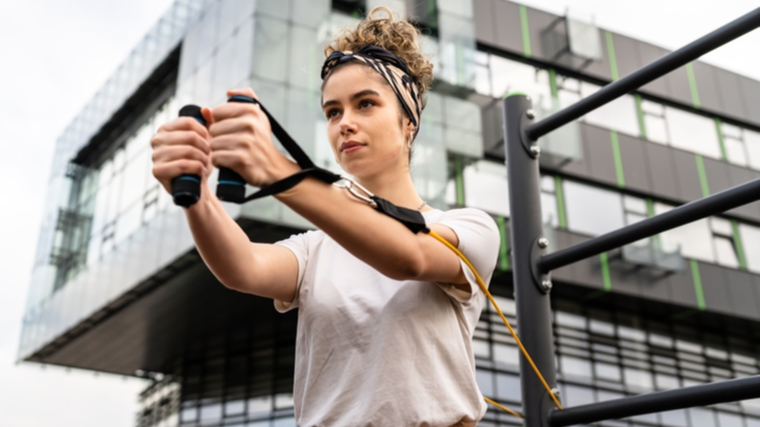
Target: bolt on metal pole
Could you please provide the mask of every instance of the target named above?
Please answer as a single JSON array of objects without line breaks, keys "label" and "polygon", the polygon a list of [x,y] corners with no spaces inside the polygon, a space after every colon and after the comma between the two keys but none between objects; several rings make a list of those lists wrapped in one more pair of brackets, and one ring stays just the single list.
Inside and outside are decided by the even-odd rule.
[{"label": "bolt on metal pole", "polygon": [[[556,386],[556,380],[550,296],[551,282],[548,276],[541,276],[536,266],[537,258],[544,252],[547,242],[542,236],[542,217],[540,199],[540,180],[538,158],[540,150],[535,141],[528,140],[524,130],[534,117],[531,98],[523,94],[512,94],[503,99],[503,119],[510,206],[512,263],[519,337],[527,351],[551,388]],[[548,422],[547,414],[555,406],[549,394],[532,370],[525,357],[521,355],[520,362],[524,427],[546,427]]]}]

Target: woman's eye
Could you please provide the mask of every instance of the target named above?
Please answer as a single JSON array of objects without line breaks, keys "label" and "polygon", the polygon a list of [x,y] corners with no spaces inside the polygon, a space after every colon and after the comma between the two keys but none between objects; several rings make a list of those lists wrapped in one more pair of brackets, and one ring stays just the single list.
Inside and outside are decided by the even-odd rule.
[{"label": "woman's eye", "polygon": [[338,113],[339,111],[336,109],[329,109],[325,114],[326,118],[331,119],[329,118],[335,117]]},{"label": "woman's eye", "polygon": [[373,101],[369,100],[362,100],[359,104],[360,108],[364,108],[369,107],[375,105]]}]

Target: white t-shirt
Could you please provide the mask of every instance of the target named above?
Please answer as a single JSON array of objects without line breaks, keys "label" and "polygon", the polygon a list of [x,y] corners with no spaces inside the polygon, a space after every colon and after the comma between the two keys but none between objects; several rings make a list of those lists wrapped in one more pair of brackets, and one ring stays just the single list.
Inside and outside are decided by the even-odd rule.
[{"label": "white t-shirt", "polygon": [[[310,231],[276,243],[291,249],[298,261],[298,287],[293,303],[275,301],[275,307],[282,312],[298,307],[299,314],[296,343],[294,394],[296,420],[301,427],[324,426],[431,426],[474,425],[485,414],[486,406],[475,380],[475,365],[472,347],[472,336],[486,299],[466,264],[460,263],[473,292],[465,292],[449,284],[408,280],[398,281],[386,277],[351,254],[322,231]],[[458,248],[476,268],[484,281],[488,285],[497,260],[500,238],[497,226],[491,217],[479,210],[466,208],[447,211],[433,210],[422,212],[427,224],[440,223],[454,230],[459,240]]]}]

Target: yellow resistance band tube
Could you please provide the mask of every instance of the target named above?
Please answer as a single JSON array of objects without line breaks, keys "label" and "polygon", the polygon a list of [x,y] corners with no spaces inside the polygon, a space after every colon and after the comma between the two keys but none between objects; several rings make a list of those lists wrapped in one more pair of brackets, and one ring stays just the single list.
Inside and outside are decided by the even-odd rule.
[{"label": "yellow resistance band tube", "polygon": [[[488,290],[482,279],[474,267],[465,256],[454,246],[432,230],[429,230],[430,235],[448,247],[458,255],[461,260],[465,263],[475,276],[478,284],[493,306],[510,332],[521,351],[524,356],[551,397],[558,409],[563,409],[559,401],[536,366],[515,332]],[[483,398],[489,403],[493,404],[511,414],[522,418],[522,416],[500,405],[488,398]]]}]

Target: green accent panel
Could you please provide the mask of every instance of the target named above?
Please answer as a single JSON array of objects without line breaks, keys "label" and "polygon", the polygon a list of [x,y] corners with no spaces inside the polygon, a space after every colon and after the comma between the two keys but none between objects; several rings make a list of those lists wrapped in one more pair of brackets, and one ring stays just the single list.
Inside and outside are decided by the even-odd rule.
[{"label": "green accent panel", "polygon": [[724,137],[722,131],[721,122],[720,118],[716,117],[714,119],[716,128],[716,132],[718,137],[721,153],[722,160],[727,161],[727,153],[725,145]]},{"label": "green accent panel", "polygon": [[648,139],[647,136],[645,119],[642,104],[642,100],[641,96],[637,92],[634,96],[636,104],[637,114],[640,131],[640,137],[644,139]]},{"label": "green accent panel", "polygon": [[601,268],[604,290],[608,292],[611,291],[612,287],[609,266],[608,256],[606,252],[600,254]]},{"label": "green accent panel", "polygon": [[527,94],[523,92],[515,91],[516,92],[511,92],[505,95],[504,98],[506,98],[514,96],[528,96]]},{"label": "green accent panel", "polygon": [[428,25],[432,28],[437,28],[437,17],[436,0],[428,0],[427,2],[428,14]]},{"label": "green accent panel", "polygon": [[697,85],[694,71],[692,62],[685,65],[686,67],[687,75],[691,94],[694,108],[699,109],[701,105],[698,89]]},{"label": "green accent panel", "polygon": [[611,76],[613,81],[619,80],[619,76],[615,50],[614,43],[612,35],[609,31],[605,31],[605,35],[606,39],[608,55],[609,59]]},{"label": "green accent panel", "polygon": [[741,270],[747,270],[747,264],[741,236],[738,226],[738,223],[735,219],[730,222],[732,223],[733,239],[739,262]]},{"label": "green accent panel", "polygon": [[465,198],[463,176],[463,161],[462,156],[456,154],[455,159],[455,173],[456,203],[459,206],[465,206]]},{"label": "green accent panel", "polygon": [[697,302],[699,310],[705,310],[706,306],[703,291],[701,279],[698,262],[692,258],[690,261],[693,280]]},{"label": "green accent panel", "polygon": [[559,227],[563,229],[567,229],[567,222],[566,218],[565,207],[564,194],[562,184],[562,179],[557,175],[555,175],[555,190],[557,207]]},{"label": "green accent panel", "polygon": [[620,150],[619,143],[618,133],[615,131],[610,131],[612,148],[616,174],[618,188],[625,188],[625,181],[622,158]]},{"label": "green accent panel", "polygon": [[705,170],[703,158],[700,154],[695,154],[695,159],[701,187],[703,197],[707,197],[711,194],[710,191],[708,182]]},{"label": "green accent panel", "polygon": [[523,42],[524,56],[529,59],[532,55],[531,45],[530,38],[529,23],[527,13],[527,9],[524,5],[520,5],[519,8]]},{"label": "green accent panel", "polygon": [[499,256],[499,266],[498,266],[501,271],[505,271],[509,269],[509,260],[508,243],[506,233],[506,222],[504,217],[498,215],[497,220],[497,224],[499,229],[501,240]]},{"label": "green accent panel", "polygon": [[556,79],[556,70],[550,67],[549,72],[549,77],[550,89],[552,98],[557,99],[558,97],[558,89]]}]

